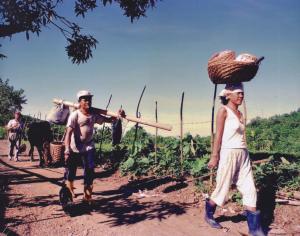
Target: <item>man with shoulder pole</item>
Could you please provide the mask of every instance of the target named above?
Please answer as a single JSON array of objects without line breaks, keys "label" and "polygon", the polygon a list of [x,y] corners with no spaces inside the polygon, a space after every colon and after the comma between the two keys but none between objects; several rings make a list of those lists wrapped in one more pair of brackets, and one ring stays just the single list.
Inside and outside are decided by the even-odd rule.
[{"label": "man with shoulder pole", "polygon": [[[83,200],[86,202],[91,203],[92,197],[95,162],[95,147],[93,139],[94,125],[95,123],[100,124],[105,123],[111,123],[119,118],[102,116],[96,110],[92,109],[92,99],[93,95],[87,90],[82,90],[77,93],[77,97],[79,104],[79,109],[72,112],[68,119],[65,140],[65,150],[64,154],[66,167],[65,168],[64,178],[66,187],[68,188],[72,196],[72,200],[76,196],[74,192],[74,180],[76,176],[77,164],[82,160],[84,171],[84,195]],[[122,110],[119,110],[119,116],[124,117],[126,113]]]}]

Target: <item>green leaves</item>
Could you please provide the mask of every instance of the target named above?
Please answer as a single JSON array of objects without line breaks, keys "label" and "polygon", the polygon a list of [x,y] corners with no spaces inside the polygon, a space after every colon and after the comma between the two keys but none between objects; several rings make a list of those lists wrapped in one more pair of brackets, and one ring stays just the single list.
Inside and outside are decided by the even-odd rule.
[{"label": "green leaves", "polygon": [[128,171],[132,170],[132,169],[134,166],[135,162],[134,158],[130,157],[122,164],[121,169],[121,171],[124,173]]},{"label": "green leaves", "polygon": [[9,85],[9,81],[8,79],[4,81],[0,78],[0,125],[6,125],[6,124],[11,117],[13,117],[13,113],[15,109],[21,110],[23,104],[26,104],[27,100],[25,97],[23,89],[15,90],[14,87]]},{"label": "green leaves", "polygon": [[288,114],[278,115],[271,117],[267,119],[257,118],[251,121],[247,128],[247,140],[248,148],[252,151],[256,151],[274,152],[290,154],[300,154],[300,110]]},{"label": "green leaves", "polygon": [[75,10],[76,16],[81,15],[83,17],[85,17],[85,13],[90,10],[92,10],[97,7],[96,2],[96,0],[77,0],[75,3]]},{"label": "green leaves", "polygon": [[[32,33],[39,35],[43,28],[49,25],[49,24],[61,32],[68,42],[68,46],[66,48],[67,53],[72,62],[78,64],[87,62],[92,56],[92,50],[96,48],[97,41],[93,36],[87,35],[82,35],[80,32],[80,27],[75,23],[70,21],[64,15],[60,15],[57,9],[63,2],[63,0],[58,0],[54,1],[50,0],[34,0],[30,1],[16,0],[0,0],[0,37],[10,37],[16,33],[25,32],[26,40],[30,39],[29,34]],[[101,0],[105,7],[108,3],[112,4],[113,2],[117,3],[127,17],[130,17],[131,21],[139,19],[141,16],[145,16],[146,11],[150,8],[155,7],[157,0]],[[76,0],[74,10],[75,15],[84,17],[87,12],[97,8],[97,0]],[[5,58],[5,55],[0,54],[1,59]]]},{"label": "green leaves", "polygon": [[7,132],[5,128],[4,127],[0,127],[0,139],[4,139],[6,136],[6,132]]},{"label": "green leaves", "polygon": [[193,177],[196,177],[201,176],[208,172],[207,164],[209,160],[209,155],[206,155],[201,158],[197,159],[193,162],[191,166],[191,170],[190,172]]},{"label": "green leaves", "polygon": [[[172,175],[178,177],[181,175],[180,148],[180,139],[173,137],[158,137],[157,159],[157,163],[154,162],[155,155],[153,141],[154,137],[148,134],[141,128],[138,129],[138,137],[135,146],[134,152],[129,155],[128,159],[121,164],[121,168],[122,174],[145,175],[152,173],[159,176],[164,175]],[[210,156],[206,155],[197,155],[200,153],[206,153],[206,150],[197,150],[202,145],[197,145],[197,143],[205,143],[206,138],[202,138],[198,136],[195,140],[192,135],[188,134],[183,138],[183,148],[184,156],[183,169],[185,174],[189,175],[198,176],[208,171],[206,165]],[[127,132],[122,142],[132,146],[132,141],[134,138],[134,129]]]},{"label": "green leaves", "polygon": [[300,190],[300,160],[298,156],[298,158],[294,158],[287,162],[287,157],[283,158],[279,155],[275,155],[277,156],[272,156],[269,162],[254,166],[254,176],[256,184],[259,188],[268,188],[272,185],[275,189],[284,188],[289,191],[294,190]]},{"label": "green leaves", "polygon": [[96,44],[99,42],[96,39],[91,36],[81,35],[80,35],[76,33],[71,37],[73,38],[68,38],[68,42],[69,44],[66,48],[67,53],[72,62],[78,64],[82,63],[87,62],[88,59],[92,57],[92,48],[96,48]]}]

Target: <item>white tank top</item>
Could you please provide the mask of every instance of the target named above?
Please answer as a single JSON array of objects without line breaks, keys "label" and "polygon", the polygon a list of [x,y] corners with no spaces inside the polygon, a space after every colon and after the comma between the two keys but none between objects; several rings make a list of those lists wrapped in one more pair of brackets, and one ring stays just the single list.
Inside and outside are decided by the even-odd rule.
[{"label": "white tank top", "polygon": [[224,106],[227,112],[227,116],[225,120],[224,129],[222,138],[222,142],[221,149],[240,148],[247,148],[244,132],[245,132],[245,126],[242,120],[240,120],[237,116],[231,109],[226,106]]}]

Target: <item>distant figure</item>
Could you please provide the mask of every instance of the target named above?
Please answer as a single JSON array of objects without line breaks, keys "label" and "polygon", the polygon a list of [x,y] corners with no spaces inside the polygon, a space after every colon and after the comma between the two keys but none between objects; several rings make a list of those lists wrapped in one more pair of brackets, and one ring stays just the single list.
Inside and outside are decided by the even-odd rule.
[{"label": "distant figure", "polygon": [[217,205],[222,207],[227,199],[228,193],[232,184],[236,184],[237,188],[242,194],[242,198],[243,204],[246,210],[248,227],[249,227],[249,234],[253,236],[263,236],[265,235],[261,227],[261,221],[260,212],[256,210],[257,194],[254,182],[252,170],[248,151],[247,149],[245,133],[245,125],[242,113],[237,108],[243,103],[244,93],[242,82],[235,84],[227,84],[224,90],[221,91],[220,98],[223,105],[219,110],[217,116],[217,127],[215,139],[211,158],[208,164],[209,169],[210,168],[218,167],[216,181],[216,187],[210,198],[206,200],[206,209],[205,220],[212,228],[223,228],[213,217]]},{"label": "distant figure", "polygon": [[15,161],[19,161],[18,154],[19,156],[19,149],[21,141],[23,128],[24,125],[22,121],[21,120],[21,112],[17,110],[14,114],[14,119],[10,120],[7,125],[6,128],[8,132],[9,148],[9,152],[8,156],[9,160],[12,160],[13,156]]},{"label": "distant figure", "polygon": [[[65,154],[64,152],[66,166],[64,176],[66,186],[70,191],[72,195],[72,201],[75,196],[73,183],[76,176],[77,165],[82,159],[84,170],[84,195],[83,200],[90,203],[92,200],[92,196],[95,162],[95,146],[93,141],[94,123],[102,124],[104,122],[112,123],[117,118],[102,116],[91,109],[92,105],[92,94],[88,91],[82,90],[77,93],[77,97],[79,104],[79,109],[72,112],[68,119],[65,140]],[[119,115],[125,116],[125,111],[119,110]]]},{"label": "distant figure", "polygon": [[43,167],[47,161],[47,155],[49,152],[48,148],[49,150],[50,142],[54,140],[53,139],[52,131],[50,125],[50,123],[46,121],[34,121],[29,124],[27,134],[28,140],[30,143],[30,147],[29,154],[31,161],[34,161],[33,154],[34,150],[34,146],[36,146],[39,154],[39,167]]}]

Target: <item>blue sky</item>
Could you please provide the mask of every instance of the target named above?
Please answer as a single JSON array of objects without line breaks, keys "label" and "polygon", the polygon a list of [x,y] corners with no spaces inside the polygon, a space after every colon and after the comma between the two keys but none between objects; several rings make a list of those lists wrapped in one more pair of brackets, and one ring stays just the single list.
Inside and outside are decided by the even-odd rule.
[{"label": "blue sky", "polygon": [[[54,27],[44,29],[39,38],[31,34],[31,38],[28,42],[24,33],[17,34],[10,39],[1,39],[1,51],[9,57],[0,62],[0,77],[4,79],[9,78],[14,88],[24,88],[28,103],[24,108],[24,114],[36,114],[41,111],[43,117],[52,106],[51,99],[57,97],[75,101],[75,93],[81,89],[89,89],[94,95],[94,106],[104,108],[111,93],[112,96],[111,110],[117,110],[121,103],[128,114],[134,115],[139,96],[145,84],[147,87],[140,108],[143,119],[154,120],[155,101],[158,101],[159,111],[159,121],[172,124],[174,129],[172,133],[160,132],[164,135],[179,135],[179,115],[181,92],[185,91],[184,112],[184,122],[191,123],[184,126],[184,132],[203,135],[210,134],[211,105],[213,92],[213,85],[207,76],[207,61],[213,53],[227,49],[233,50],[238,54],[246,52],[259,56],[266,56],[257,74],[252,81],[245,83],[245,96],[249,119],[259,116],[263,117],[290,112],[300,107],[300,79],[300,26],[300,1],[294,0],[257,1],[251,0],[204,1],[194,0],[183,1],[177,0],[165,0],[158,3],[156,8],[147,12],[147,17],[133,23],[123,15],[122,11],[115,5],[97,8],[83,19],[74,17],[72,11],[73,1],[68,1],[60,7],[59,12],[82,26],[85,33],[93,35],[99,42],[92,58],[87,64],[73,65],[65,53],[66,40]],[[219,91],[224,87],[219,85]]]}]

